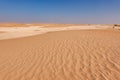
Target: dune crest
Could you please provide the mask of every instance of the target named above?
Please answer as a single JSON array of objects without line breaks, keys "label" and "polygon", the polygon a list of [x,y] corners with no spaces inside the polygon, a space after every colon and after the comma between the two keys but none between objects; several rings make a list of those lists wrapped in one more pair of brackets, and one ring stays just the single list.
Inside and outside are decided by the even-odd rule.
[{"label": "dune crest", "polygon": [[110,26],[105,26],[97,25],[91,26],[85,25],[87,26],[73,26],[59,27],[52,27],[38,26],[34,26],[24,27],[26,26],[22,27],[0,27],[0,32],[5,32],[2,34],[0,34],[0,40],[7,39],[17,38],[31,36],[45,33],[49,32],[58,31],[73,30],[77,30],[90,29],[104,29],[113,28]]}]

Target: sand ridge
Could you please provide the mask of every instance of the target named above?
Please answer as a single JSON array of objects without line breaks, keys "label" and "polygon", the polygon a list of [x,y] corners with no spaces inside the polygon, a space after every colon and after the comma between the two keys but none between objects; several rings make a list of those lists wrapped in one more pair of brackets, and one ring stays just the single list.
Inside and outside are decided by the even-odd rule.
[{"label": "sand ridge", "polygon": [[[61,24],[55,23],[57,24],[53,23],[0,23],[0,27],[22,27],[27,26],[25,27],[35,26],[39,26],[50,27],[48,28],[53,27],[66,27],[69,26],[67,27],[72,26],[112,26],[110,27],[114,26],[114,24]],[[120,24],[115,24],[115,25],[119,25]]]},{"label": "sand ridge", "polygon": [[91,26],[85,25],[87,26],[73,26],[59,27],[52,27],[38,26],[32,26],[26,27],[28,26],[20,27],[0,27],[0,32],[5,32],[1,34],[0,35],[0,40],[7,39],[17,38],[31,36],[45,33],[50,32],[56,31],[71,30],[76,30],[91,29],[104,29],[113,28],[110,26],[105,26],[97,25]]}]

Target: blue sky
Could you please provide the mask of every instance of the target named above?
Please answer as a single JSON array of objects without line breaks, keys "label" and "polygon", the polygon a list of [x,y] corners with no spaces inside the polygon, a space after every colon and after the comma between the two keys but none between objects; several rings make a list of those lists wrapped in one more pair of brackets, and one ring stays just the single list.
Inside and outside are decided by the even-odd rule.
[{"label": "blue sky", "polygon": [[87,24],[85,23],[94,24],[113,24],[120,23],[120,0],[0,0],[0,22],[20,22],[28,23],[32,22],[49,23],[68,23]]}]

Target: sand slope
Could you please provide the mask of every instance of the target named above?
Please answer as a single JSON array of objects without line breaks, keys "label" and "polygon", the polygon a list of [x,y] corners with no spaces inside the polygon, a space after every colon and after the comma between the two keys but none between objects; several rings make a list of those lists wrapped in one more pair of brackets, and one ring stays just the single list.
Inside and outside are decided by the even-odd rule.
[{"label": "sand slope", "polygon": [[40,35],[32,37],[21,38],[19,39],[1,40],[0,43],[0,80],[120,80],[120,31],[118,30],[81,30],[79,31],[70,31],[54,32]]},{"label": "sand slope", "polygon": [[22,27],[0,27],[0,32],[3,34],[0,34],[0,40],[6,39],[10,39],[23,37],[32,36],[45,33],[50,32],[58,31],[73,30],[78,30],[93,29],[114,29],[110,26],[101,26],[95,25],[93,26],[73,26],[59,27],[52,27],[38,26],[34,26],[24,27],[26,26]]}]

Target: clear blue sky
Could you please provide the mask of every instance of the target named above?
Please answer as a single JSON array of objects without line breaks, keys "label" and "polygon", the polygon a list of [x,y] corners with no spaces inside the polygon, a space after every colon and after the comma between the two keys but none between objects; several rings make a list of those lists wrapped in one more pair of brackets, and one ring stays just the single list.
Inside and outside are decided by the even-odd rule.
[{"label": "clear blue sky", "polygon": [[27,22],[25,23],[33,22],[50,23],[92,23],[90,24],[96,23],[109,24],[116,23],[120,23],[120,0],[0,0],[0,22]]}]

